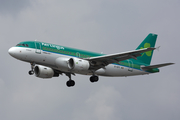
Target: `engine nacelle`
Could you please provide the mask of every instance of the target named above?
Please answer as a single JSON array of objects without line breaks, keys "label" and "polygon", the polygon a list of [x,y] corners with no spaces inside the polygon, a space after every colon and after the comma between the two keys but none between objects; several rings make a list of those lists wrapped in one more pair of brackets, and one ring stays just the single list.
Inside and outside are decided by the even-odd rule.
[{"label": "engine nacelle", "polygon": [[90,65],[89,61],[77,58],[66,58],[61,57],[57,58],[55,62],[58,68],[63,71],[81,71],[88,70],[90,66]]},{"label": "engine nacelle", "polygon": [[57,77],[60,75],[57,73],[51,68],[39,65],[35,67],[34,70],[36,77],[43,78],[48,78]]},{"label": "engine nacelle", "polygon": [[69,61],[69,58],[61,57],[60,57],[56,59],[55,62],[56,66],[61,70],[64,71],[68,71],[69,69],[68,65]]},{"label": "engine nacelle", "polygon": [[68,65],[69,69],[76,71],[81,71],[88,70],[90,66],[90,65],[89,61],[77,58],[70,58],[68,62]]}]

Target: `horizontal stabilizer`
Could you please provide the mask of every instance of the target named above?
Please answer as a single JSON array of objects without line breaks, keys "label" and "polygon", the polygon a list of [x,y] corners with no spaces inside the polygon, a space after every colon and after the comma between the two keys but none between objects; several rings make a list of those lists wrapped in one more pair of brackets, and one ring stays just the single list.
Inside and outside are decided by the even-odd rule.
[{"label": "horizontal stabilizer", "polygon": [[154,68],[158,68],[170,65],[174,64],[175,63],[166,63],[162,64],[152,65],[148,66],[142,67],[140,68],[144,70],[149,70]]}]

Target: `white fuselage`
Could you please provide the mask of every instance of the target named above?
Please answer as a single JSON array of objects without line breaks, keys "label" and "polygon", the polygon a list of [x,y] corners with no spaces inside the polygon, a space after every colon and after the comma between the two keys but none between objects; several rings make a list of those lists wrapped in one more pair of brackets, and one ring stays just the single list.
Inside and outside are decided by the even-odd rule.
[{"label": "white fuselage", "polygon": [[[69,59],[73,57],[74,56],[69,56],[61,54],[54,53],[41,50],[29,48],[19,47],[13,47],[9,49],[9,54],[15,58],[26,62],[40,64],[38,65],[43,65],[60,71],[65,72],[71,72],[79,74],[88,75],[92,75],[92,71],[88,70],[78,71],[71,71],[67,68],[59,67],[58,66],[56,63],[56,61],[58,58]],[[148,72],[130,67],[114,64],[109,64],[104,68],[98,69],[100,70],[95,71],[95,74],[103,76],[112,76],[110,77],[117,76],[130,76],[134,75],[149,74],[149,72]]]}]

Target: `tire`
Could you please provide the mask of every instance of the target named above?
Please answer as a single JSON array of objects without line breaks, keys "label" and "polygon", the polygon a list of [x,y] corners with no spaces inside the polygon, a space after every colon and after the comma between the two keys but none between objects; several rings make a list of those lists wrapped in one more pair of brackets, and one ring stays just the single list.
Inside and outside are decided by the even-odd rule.
[{"label": "tire", "polygon": [[66,85],[69,87],[71,87],[75,85],[75,81],[74,80],[70,80],[66,82]]}]

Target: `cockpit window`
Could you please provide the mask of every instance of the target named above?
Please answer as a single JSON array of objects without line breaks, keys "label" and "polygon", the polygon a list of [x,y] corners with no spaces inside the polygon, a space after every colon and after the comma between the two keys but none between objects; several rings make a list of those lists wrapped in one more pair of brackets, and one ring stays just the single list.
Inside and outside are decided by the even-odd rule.
[{"label": "cockpit window", "polygon": [[22,44],[18,44],[15,46],[20,46]]},{"label": "cockpit window", "polygon": [[20,46],[29,47],[29,45],[27,44],[18,44],[15,46]]}]

